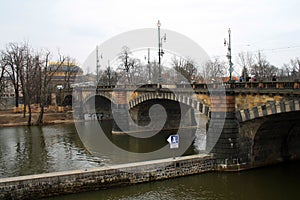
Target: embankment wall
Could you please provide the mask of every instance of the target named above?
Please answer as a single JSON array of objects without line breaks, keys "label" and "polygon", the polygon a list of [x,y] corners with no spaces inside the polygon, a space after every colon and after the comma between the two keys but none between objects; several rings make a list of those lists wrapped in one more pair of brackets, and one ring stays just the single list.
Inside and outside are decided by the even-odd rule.
[{"label": "embankment wall", "polygon": [[173,158],[134,163],[124,164],[111,166],[107,166],[93,169],[69,171],[26,176],[7,178],[0,179],[0,199],[33,199],[52,196],[75,193],[102,189],[117,186],[121,186],[134,184],[153,181],[166,179],[195,174],[212,171],[216,170],[216,161],[209,155],[193,155],[173,159]]}]

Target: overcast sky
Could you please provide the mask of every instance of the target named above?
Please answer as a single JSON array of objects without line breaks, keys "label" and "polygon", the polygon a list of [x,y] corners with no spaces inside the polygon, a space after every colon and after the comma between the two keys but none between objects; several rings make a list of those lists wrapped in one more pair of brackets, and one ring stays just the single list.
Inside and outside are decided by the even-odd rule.
[{"label": "overcast sky", "polygon": [[[234,56],[241,51],[247,51],[256,52],[260,49],[272,64],[279,67],[288,62],[291,58],[300,57],[300,14],[299,10],[300,4],[298,0],[250,0],[246,1],[234,0],[117,0],[12,0],[6,1],[0,0],[1,35],[0,40],[0,48],[3,49],[7,43],[28,41],[35,48],[46,48],[52,51],[59,49],[63,53],[77,59],[79,63],[83,63],[89,54],[94,50],[96,45],[122,32],[143,28],[156,28],[157,20],[161,20],[162,28],[172,30],[185,35],[196,42],[212,57],[219,56],[225,60],[226,50],[223,43],[228,36],[228,28],[231,27],[232,37],[232,52]],[[237,64],[234,58],[233,62]]]}]

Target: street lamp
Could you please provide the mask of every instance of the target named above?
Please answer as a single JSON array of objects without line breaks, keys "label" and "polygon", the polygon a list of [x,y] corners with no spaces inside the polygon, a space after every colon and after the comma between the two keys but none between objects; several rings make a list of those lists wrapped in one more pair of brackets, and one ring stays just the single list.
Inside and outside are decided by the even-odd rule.
[{"label": "street lamp", "polygon": [[233,81],[232,77],[233,67],[231,51],[231,31],[229,27],[228,32],[229,37],[228,44],[227,43],[226,39],[224,39],[224,46],[226,46],[227,44],[228,48],[228,52],[226,57],[228,58],[229,64],[229,71],[230,75],[229,78],[229,82],[232,82]]},{"label": "street lamp", "polygon": [[150,48],[148,48],[148,58],[147,56],[143,57],[146,59],[144,60],[147,60],[148,74],[148,85],[151,81],[151,74],[150,59]]},{"label": "street lamp", "polygon": [[[99,79],[99,70],[100,66],[99,61],[99,57],[98,53],[99,55],[98,48],[98,44],[96,47],[96,85],[98,85]],[[100,56],[101,60],[102,58],[102,53]]]},{"label": "street lamp", "polygon": [[108,81],[108,85],[110,86],[111,85],[110,81],[111,79],[111,75],[110,62],[108,61],[107,73]]},{"label": "street lamp", "polygon": [[59,90],[59,106],[63,105],[62,104],[62,93],[63,85],[57,85],[57,89]]},{"label": "street lamp", "polygon": [[158,54],[159,58],[158,63],[158,83],[161,83],[162,82],[161,71],[161,55],[162,57],[164,53],[162,49],[162,40],[166,41],[166,33],[161,39],[160,34],[160,30],[161,24],[159,20],[158,20],[157,24],[158,30],[158,47],[159,49]]}]

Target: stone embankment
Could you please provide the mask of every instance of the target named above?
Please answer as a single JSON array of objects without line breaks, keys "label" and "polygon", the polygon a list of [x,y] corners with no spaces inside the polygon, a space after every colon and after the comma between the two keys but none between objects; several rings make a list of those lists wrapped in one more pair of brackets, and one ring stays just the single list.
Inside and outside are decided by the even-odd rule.
[{"label": "stone embankment", "polygon": [[173,158],[134,163],[108,166],[92,169],[61,172],[43,174],[0,179],[0,199],[33,199],[52,196],[75,193],[96,190],[118,186],[122,186],[167,179],[196,174],[213,171],[216,169],[216,163],[211,155],[193,155],[173,159]]}]

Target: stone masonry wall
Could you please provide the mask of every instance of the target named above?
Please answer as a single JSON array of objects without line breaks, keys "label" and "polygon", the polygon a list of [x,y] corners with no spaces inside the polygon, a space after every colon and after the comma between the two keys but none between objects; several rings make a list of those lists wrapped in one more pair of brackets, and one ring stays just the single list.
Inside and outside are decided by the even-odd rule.
[{"label": "stone masonry wall", "polygon": [[212,171],[216,168],[215,160],[210,155],[193,155],[172,159],[173,158],[135,163],[133,163],[103,167],[94,169],[52,173],[0,179],[0,199],[34,199],[44,197],[95,190],[116,186],[129,185],[139,183],[166,179],[189,175]]},{"label": "stone masonry wall", "polygon": [[274,103],[282,101],[284,97],[279,95],[261,94],[254,94],[256,93],[250,94],[240,93],[236,95],[236,100],[235,98],[236,104],[237,111],[238,110],[246,109],[250,109],[252,108],[260,105],[264,105],[270,102],[274,102]]}]

